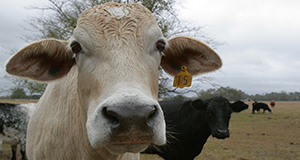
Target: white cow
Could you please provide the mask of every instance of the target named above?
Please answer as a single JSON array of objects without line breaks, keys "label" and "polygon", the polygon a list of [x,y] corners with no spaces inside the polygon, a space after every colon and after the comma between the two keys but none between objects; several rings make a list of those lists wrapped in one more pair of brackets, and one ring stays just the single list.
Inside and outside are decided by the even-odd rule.
[{"label": "white cow", "polygon": [[29,124],[27,136],[27,155],[31,160],[50,159],[139,159],[139,153],[147,148],[151,142],[156,145],[162,145],[166,142],[165,124],[162,110],[157,101],[158,97],[158,69],[160,65],[164,68],[166,72],[172,75],[179,73],[182,65],[186,65],[190,73],[194,75],[215,70],[221,67],[222,63],[218,55],[206,45],[197,40],[186,37],[177,37],[167,40],[163,37],[162,33],[150,11],[140,4],[120,4],[111,2],[103,5],[94,6],[84,11],[80,16],[72,37],[67,41],[51,39],[46,39],[33,43],[17,52],[9,61],[6,66],[6,71],[10,74],[39,81],[49,81],[46,91],[39,101],[37,108],[34,112]]}]

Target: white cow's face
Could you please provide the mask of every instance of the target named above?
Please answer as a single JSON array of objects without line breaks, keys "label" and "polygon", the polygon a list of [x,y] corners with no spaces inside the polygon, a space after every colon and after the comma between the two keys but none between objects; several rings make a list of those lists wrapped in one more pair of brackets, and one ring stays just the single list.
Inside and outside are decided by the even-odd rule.
[{"label": "white cow's face", "polygon": [[[116,144],[113,148],[119,144],[142,144],[143,150],[152,142],[156,144],[161,145],[165,143],[165,127],[162,110],[157,102],[158,92],[158,71],[162,54],[161,46],[167,43],[163,36],[152,15],[148,17],[141,13],[133,11],[122,6],[116,6],[104,9],[100,6],[96,6],[84,12],[79,18],[77,27],[74,31],[73,38],[69,41],[69,46],[74,48],[80,46],[81,50],[76,55],[76,63],[78,67],[78,89],[82,106],[86,106],[88,111],[87,130],[90,142],[95,149],[110,144]],[[126,150],[133,152],[138,152],[142,149],[139,147]],[[95,16],[100,21],[106,21],[106,23],[94,23]],[[90,15],[97,9],[96,15]],[[109,12],[110,10],[117,11],[117,13]],[[136,120],[130,120],[132,115]],[[110,28],[104,31],[103,28]],[[132,133],[129,136],[128,132]]]},{"label": "white cow's face", "polygon": [[102,43],[97,41],[97,37],[88,34],[84,28],[77,27],[75,31],[72,39],[69,43],[70,46],[75,43],[79,44],[82,50],[76,54],[75,58],[79,73],[78,79],[79,79],[80,92],[85,93],[81,96],[86,96],[83,98],[97,98],[89,95],[97,95],[102,94],[99,92],[105,92],[104,98],[110,96],[109,94],[115,93],[116,90],[120,89],[124,90],[126,88],[136,88],[143,91],[148,96],[154,99],[157,99],[158,89],[158,70],[162,56],[162,52],[157,48],[157,44],[168,44],[163,37],[161,31],[156,24],[149,26],[143,28],[147,31],[146,36],[142,37],[144,39],[139,38],[139,43],[135,41],[119,39],[109,39],[110,43]]},{"label": "white cow's face", "polygon": [[[163,37],[161,31],[157,25],[153,16],[146,8],[138,4],[127,4],[107,3],[100,6],[95,6],[83,12],[79,18],[73,36],[67,41],[47,39],[35,42],[17,52],[9,61],[6,66],[6,71],[11,74],[40,81],[50,81],[58,79],[66,75],[77,84],[77,93],[80,103],[80,107],[87,115],[87,119],[80,120],[86,124],[86,130],[91,146],[96,149],[103,147],[107,148],[111,153],[139,152],[145,149],[151,143],[158,145],[164,144],[166,140],[165,129],[165,124],[162,111],[157,101],[158,95],[158,68],[160,64],[169,75],[174,75],[180,72],[182,64],[187,66],[189,72],[194,75],[215,70],[221,67],[222,63],[218,55],[208,46],[197,40],[186,37],[176,37],[166,41]],[[68,73],[72,67],[77,67],[79,76],[75,77],[73,72]],[[55,93],[54,86],[49,92]],[[67,108],[72,106],[61,106]],[[75,59],[71,57],[75,54]]]}]

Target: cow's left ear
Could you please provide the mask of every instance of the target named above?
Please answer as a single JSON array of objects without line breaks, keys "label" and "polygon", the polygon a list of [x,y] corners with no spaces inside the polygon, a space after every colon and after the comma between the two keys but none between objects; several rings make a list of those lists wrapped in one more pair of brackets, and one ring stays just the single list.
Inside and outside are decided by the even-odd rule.
[{"label": "cow's left ear", "polygon": [[183,65],[187,66],[189,74],[196,75],[203,73],[213,71],[220,68],[222,66],[222,62],[220,58],[216,52],[208,46],[198,40],[187,37],[176,37],[168,40],[168,46],[163,50],[164,55],[161,61],[161,65],[166,72],[171,75],[174,76],[180,72]]},{"label": "cow's left ear", "polygon": [[206,105],[204,103],[201,99],[197,99],[192,101],[191,101],[190,105],[197,110],[205,110],[206,109]]}]

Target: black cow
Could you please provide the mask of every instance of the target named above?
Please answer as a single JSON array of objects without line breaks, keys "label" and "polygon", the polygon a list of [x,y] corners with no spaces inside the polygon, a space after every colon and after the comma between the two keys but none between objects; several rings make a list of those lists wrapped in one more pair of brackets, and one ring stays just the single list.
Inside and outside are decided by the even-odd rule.
[{"label": "black cow", "polygon": [[270,108],[269,108],[267,104],[260,102],[259,104],[256,100],[253,104],[252,102],[253,109],[252,107],[252,113],[255,114],[255,110],[258,111],[261,109],[263,109],[263,112],[261,113],[265,113],[265,110],[268,110],[271,114],[272,112]]},{"label": "black cow", "polygon": [[210,135],[219,139],[224,139],[229,137],[229,133],[228,126],[232,111],[230,107],[230,102],[226,99],[222,97],[216,97],[203,101],[199,99],[186,101],[178,100],[161,101],[160,104],[163,110],[167,126],[167,144],[163,146],[151,146],[142,153],[153,154],[157,154],[167,160],[190,160],[194,159],[198,155],[199,155],[203,147],[207,140]]},{"label": "black cow", "polygon": [[28,122],[31,115],[36,105],[32,103],[28,104],[18,104],[4,103],[0,103],[0,154],[1,152],[1,148],[2,142],[6,143],[11,145],[12,153],[12,160],[15,160],[16,158],[17,145],[20,144],[20,151],[22,156],[22,160],[26,160],[25,150],[26,144],[26,135]]},{"label": "black cow", "polygon": [[231,104],[231,108],[233,111],[234,112],[240,112],[246,109],[248,109],[248,105],[246,104],[242,101],[237,101]]}]

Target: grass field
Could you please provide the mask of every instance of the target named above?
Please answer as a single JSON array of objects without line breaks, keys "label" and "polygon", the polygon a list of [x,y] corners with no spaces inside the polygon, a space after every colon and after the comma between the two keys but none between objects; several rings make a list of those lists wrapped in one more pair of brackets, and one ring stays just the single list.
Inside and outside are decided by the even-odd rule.
[{"label": "grass field", "polygon": [[[251,103],[245,102],[249,105],[249,109],[239,113],[233,113],[230,123],[229,129],[231,135],[229,139],[221,140],[210,137],[204,147],[200,155],[195,160],[218,160],[216,159],[225,160],[300,160],[300,102],[276,102],[275,108],[271,108],[273,112],[271,115],[266,111],[265,115],[260,113],[255,114],[251,114]],[[2,147],[2,155],[0,156],[0,160],[10,160],[10,146],[4,144]],[[155,155],[141,155],[141,160],[161,160],[161,158]],[[21,158],[20,154],[18,152],[18,158]],[[20,103],[17,101],[12,101],[15,103]],[[33,103],[31,101],[27,103]]]}]

